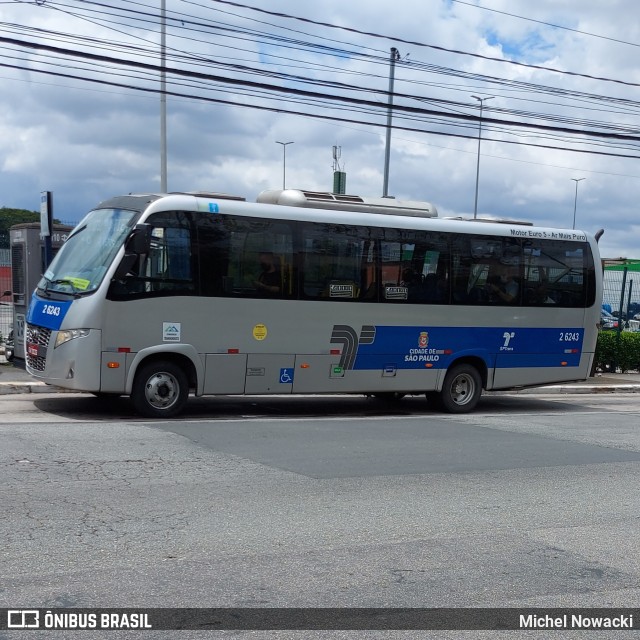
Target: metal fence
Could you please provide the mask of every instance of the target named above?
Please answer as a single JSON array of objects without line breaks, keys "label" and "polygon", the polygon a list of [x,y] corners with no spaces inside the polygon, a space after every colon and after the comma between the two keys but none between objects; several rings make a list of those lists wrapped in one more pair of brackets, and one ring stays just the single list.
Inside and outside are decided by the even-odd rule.
[{"label": "metal fence", "polygon": [[604,269],[603,288],[603,308],[621,320],[620,327],[631,330],[640,330],[640,320],[634,317],[640,316],[640,260],[603,260]]},{"label": "metal fence", "polygon": [[[12,288],[11,274],[10,249],[0,249],[0,343],[0,347],[2,346],[12,328],[13,320],[13,306],[10,292]],[[8,292],[8,295],[3,295]]]}]

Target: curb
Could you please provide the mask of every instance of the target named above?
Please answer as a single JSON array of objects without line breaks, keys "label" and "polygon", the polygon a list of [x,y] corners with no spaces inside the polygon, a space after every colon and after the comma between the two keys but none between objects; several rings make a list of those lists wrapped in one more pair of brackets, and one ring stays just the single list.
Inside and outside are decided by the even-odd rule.
[{"label": "curb", "polygon": [[[483,392],[485,396],[498,395],[510,395],[535,394],[539,395],[554,394],[600,394],[623,393],[640,393],[640,384],[627,384],[603,385],[593,385],[581,384],[544,386],[532,388]],[[83,393],[75,390],[58,387],[35,381],[29,381],[21,382],[15,381],[13,382],[0,382],[0,395],[35,394],[58,393]]]},{"label": "curb", "polygon": [[484,392],[487,394],[503,395],[518,394],[535,394],[539,395],[550,394],[599,394],[622,393],[640,393],[640,384],[628,383],[630,384],[602,385],[558,385],[537,387],[533,388]]},{"label": "curb", "polygon": [[10,382],[0,383],[0,395],[31,394],[58,393],[78,393],[77,391],[66,389],[37,382],[19,382]]}]

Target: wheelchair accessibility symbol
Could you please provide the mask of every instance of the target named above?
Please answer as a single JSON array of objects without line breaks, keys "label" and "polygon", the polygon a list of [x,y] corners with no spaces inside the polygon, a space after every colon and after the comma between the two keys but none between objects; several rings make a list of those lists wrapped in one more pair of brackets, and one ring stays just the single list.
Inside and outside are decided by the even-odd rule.
[{"label": "wheelchair accessibility symbol", "polygon": [[293,384],[294,368],[282,368],[280,371],[280,383],[285,384]]}]

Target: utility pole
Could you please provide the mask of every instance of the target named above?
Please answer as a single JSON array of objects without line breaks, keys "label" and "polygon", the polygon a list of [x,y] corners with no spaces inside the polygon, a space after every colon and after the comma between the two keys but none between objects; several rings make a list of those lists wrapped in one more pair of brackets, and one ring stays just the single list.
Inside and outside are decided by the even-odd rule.
[{"label": "utility pole", "polygon": [[283,190],[287,189],[286,188],[286,146],[294,143],[293,141],[285,142],[276,141],[276,143],[282,145],[283,149]]},{"label": "utility pole", "polygon": [[572,229],[575,229],[576,219],[577,200],[578,188],[578,183],[583,180],[585,180],[585,178],[577,179],[572,178],[571,180],[575,181],[575,194],[574,203],[573,220],[573,224]]},{"label": "utility pole", "polygon": [[168,192],[167,177],[167,141],[166,118],[166,0],[161,0],[161,65],[160,110],[160,145],[161,167],[161,183],[160,188],[162,194]]},{"label": "utility pole", "polygon": [[480,111],[479,120],[478,139],[477,162],[476,178],[474,212],[474,219],[477,218],[478,198],[479,180],[480,158],[480,154],[482,130],[482,124],[483,102],[495,98],[492,96],[483,98],[473,95],[470,97],[472,97],[480,102]]},{"label": "utility pole", "polygon": [[388,107],[386,133],[385,161],[384,166],[383,192],[382,197],[388,197],[389,168],[390,154],[391,133],[394,81],[395,65],[396,61],[400,59],[399,51],[393,46],[390,50],[390,63],[389,86]]}]

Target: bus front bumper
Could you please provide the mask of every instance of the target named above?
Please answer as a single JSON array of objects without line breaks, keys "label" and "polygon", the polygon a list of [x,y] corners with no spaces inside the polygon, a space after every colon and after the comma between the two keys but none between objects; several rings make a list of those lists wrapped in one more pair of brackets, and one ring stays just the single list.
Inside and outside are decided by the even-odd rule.
[{"label": "bus front bumper", "polygon": [[44,348],[40,345],[37,359],[33,344],[25,343],[26,363],[26,370],[32,377],[47,384],[80,391],[95,392],[100,391],[100,373],[101,331],[96,329],[88,329],[85,334],[75,337],[55,346],[58,339],[58,334],[65,331],[52,331],[48,345]]}]

